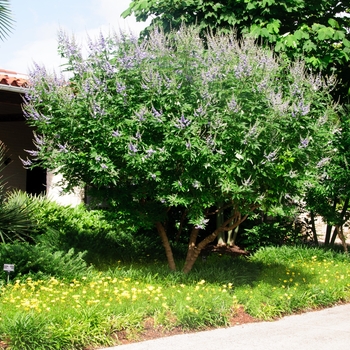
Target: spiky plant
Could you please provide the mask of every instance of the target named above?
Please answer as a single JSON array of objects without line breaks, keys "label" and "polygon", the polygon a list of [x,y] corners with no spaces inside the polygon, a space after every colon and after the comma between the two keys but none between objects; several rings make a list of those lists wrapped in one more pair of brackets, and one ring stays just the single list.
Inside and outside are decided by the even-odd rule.
[{"label": "spiky plant", "polygon": [[8,0],[0,0],[0,40],[4,40],[7,35],[11,32],[13,22],[14,22],[11,16],[11,14],[10,5]]},{"label": "spiky plant", "polygon": [[[31,233],[35,226],[35,223],[33,219],[33,211],[35,208],[35,204],[27,194],[17,190],[9,192],[6,192],[5,186],[5,182],[2,176],[0,176],[0,241],[4,243],[16,240],[26,240],[30,239]],[[0,141],[0,173],[3,168],[3,165],[6,152],[6,147],[3,142]]]}]

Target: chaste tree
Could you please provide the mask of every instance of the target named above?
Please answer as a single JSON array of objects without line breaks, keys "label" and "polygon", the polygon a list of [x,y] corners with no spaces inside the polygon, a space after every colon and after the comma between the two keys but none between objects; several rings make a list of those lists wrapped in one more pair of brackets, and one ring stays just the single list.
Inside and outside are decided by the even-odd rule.
[{"label": "chaste tree", "polygon": [[[335,101],[350,105],[350,9],[348,1],[330,0],[293,0],[285,1],[271,0],[267,1],[255,0],[202,0],[198,1],[188,0],[179,1],[167,0],[132,0],[128,8],[123,13],[124,18],[133,13],[140,22],[152,17],[152,22],[143,32],[144,36],[156,26],[161,26],[166,30],[179,28],[183,23],[196,25],[202,33],[213,32],[225,32],[234,27],[239,37],[248,32],[261,45],[270,47],[280,56],[287,60],[295,61],[301,59],[305,61],[307,68],[324,76],[335,75],[339,83],[334,87],[332,94]],[[315,215],[320,215],[328,225],[325,243],[330,242],[330,233],[332,226],[340,232],[343,224],[348,220],[349,214],[347,205],[350,192],[346,190],[349,158],[344,150],[349,148],[349,139],[347,135],[349,113],[345,111],[340,119],[341,126],[336,141],[335,147],[338,151],[319,172],[317,181],[313,181],[304,200],[309,208],[315,243],[317,239],[314,222]],[[344,203],[345,207],[339,208]]]},{"label": "chaste tree", "polygon": [[[141,227],[152,227],[159,232],[171,271],[176,269],[168,233],[168,223],[173,208],[184,207],[190,226],[188,251],[183,271],[189,272],[202,249],[222,232],[231,230],[242,222],[258,207],[271,207],[285,203],[300,192],[305,179],[314,169],[322,167],[332,150],[332,139],[336,125],[337,115],[329,91],[334,82],[307,73],[303,62],[286,64],[275,57],[271,51],[257,46],[249,39],[238,41],[234,32],[218,35],[208,35],[204,41],[196,29],[183,27],[167,34],[156,28],[143,42],[123,33],[88,41],[88,53],[85,58],[75,41],[64,33],[59,34],[59,51],[67,60],[66,70],[70,73],[69,80],[50,74],[42,67],[37,66],[31,73],[30,89],[26,97],[25,112],[29,124],[35,128],[35,150],[29,152],[31,157],[23,162],[28,167],[33,161],[64,176],[66,189],[84,185],[111,209],[118,212],[122,220],[128,218]],[[207,235],[198,239],[200,231],[205,228],[218,212],[226,212],[222,224]]]}]

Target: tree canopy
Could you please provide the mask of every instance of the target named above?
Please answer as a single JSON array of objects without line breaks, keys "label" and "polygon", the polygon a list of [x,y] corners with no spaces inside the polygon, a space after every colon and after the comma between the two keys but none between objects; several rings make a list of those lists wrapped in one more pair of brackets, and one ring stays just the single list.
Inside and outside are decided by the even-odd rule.
[{"label": "tree canopy", "polygon": [[297,0],[282,1],[278,0],[223,0],[219,1],[209,0],[132,0],[128,9],[124,11],[123,17],[134,14],[139,21],[144,21],[151,16],[152,21],[149,27],[144,31],[144,36],[156,26],[161,26],[166,31],[179,28],[182,23],[195,24],[203,33],[210,32],[228,32],[234,27],[239,36],[245,33],[249,33],[259,40],[258,42],[274,46],[274,51],[286,54],[290,59],[303,59],[313,69],[322,71],[324,75],[335,73],[342,84],[338,84],[337,97],[346,98],[350,92],[350,83],[348,78],[350,74],[350,20],[349,5],[348,1],[328,0],[309,1]]},{"label": "tree canopy", "polygon": [[[39,164],[65,176],[67,188],[86,185],[106,203],[119,212],[121,216],[131,218],[140,226],[157,228],[166,251],[170,267],[175,269],[165,223],[172,208],[183,207],[192,228],[187,259],[184,270],[189,271],[202,248],[223,231],[227,231],[237,226],[258,206],[273,207],[289,200],[300,191],[301,182],[312,169],[323,166],[332,147],[331,141],[336,115],[329,91],[334,81],[308,74],[303,63],[297,62],[287,65],[274,56],[272,51],[259,47],[250,39],[238,41],[234,32],[218,35],[209,35],[204,42],[196,29],[182,27],[177,31],[166,34],[157,28],[143,41],[121,34],[88,42],[89,54],[85,59],[76,43],[64,33],[60,33],[59,44],[60,52],[67,60],[66,68],[72,76],[69,80],[49,74],[43,67],[37,67],[31,73],[30,89],[26,99],[25,111],[29,124],[36,128],[35,141],[37,149],[28,152]],[[198,234],[219,211],[226,211],[223,224],[198,244]],[[24,160],[25,166],[31,166],[31,160]]]}]

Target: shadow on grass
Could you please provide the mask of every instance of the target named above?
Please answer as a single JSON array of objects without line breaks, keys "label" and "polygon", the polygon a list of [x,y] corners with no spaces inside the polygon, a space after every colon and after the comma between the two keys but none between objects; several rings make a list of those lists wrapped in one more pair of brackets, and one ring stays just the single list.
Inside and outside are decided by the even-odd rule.
[{"label": "shadow on grass", "polygon": [[[118,267],[112,268],[108,271],[115,277],[123,277],[152,282],[159,280],[164,284],[196,284],[203,280],[207,283],[221,285],[232,284],[233,288],[237,288],[242,286],[253,287],[261,282],[268,283],[272,288],[280,286],[283,281],[283,276],[289,268],[287,264],[279,263],[269,264],[257,261],[253,261],[248,258],[242,257],[235,257],[221,256],[213,254],[204,262],[199,258],[190,273],[185,274],[180,270],[173,272],[170,271],[165,261],[147,259],[137,262],[122,264]],[[302,278],[307,279],[312,276],[297,268],[293,268],[293,272],[302,282]],[[177,266],[181,267],[183,260],[179,261]]]}]

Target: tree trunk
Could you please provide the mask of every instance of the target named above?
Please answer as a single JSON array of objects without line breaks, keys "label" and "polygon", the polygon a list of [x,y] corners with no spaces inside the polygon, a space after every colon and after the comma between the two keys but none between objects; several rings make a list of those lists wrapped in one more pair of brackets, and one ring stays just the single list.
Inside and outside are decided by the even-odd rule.
[{"label": "tree trunk", "polygon": [[[344,236],[343,234],[343,229],[342,225],[343,225],[345,216],[349,205],[349,202],[350,198],[348,197],[347,196],[343,204],[342,210],[340,214],[340,221],[342,224],[338,226],[342,227],[341,228],[341,232],[339,235],[339,227],[336,226],[334,229],[333,234],[331,240],[331,246],[334,246],[337,235],[338,235],[341,240],[340,234],[342,234]],[[346,248],[347,250],[347,245]],[[345,240],[345,237],[344,238]]]},{"label": "tree trunk", "polygon": [[313,240],[316,246],[318,246],[319,245],[318,240],[317,233],[315,225],[315,218],[314,213],[311,209],[310,213],[311,223],[311,227],[313,235]]},{"label": "tree trunk", "polygon": [[[228,231],[228,243],[230,247],[234,247],[235,245],[235,244],[237,237],[239,229],[239,225],[233,230]],[[233,236],[232,234],[233,232]]]},{"label": "tree trunk", "polygon": [[[239,212],[236,212],[234,215],[224,222],[222,226],[218,228],[212,233],[204,239],[196,246],[194,241],[189,247],[188,256],[186,260],[183,270],[184,274],[190,272],[192,268],[202,249],[208,244],[215,240],[219,233],[225,231],[233,230],[238,226],[246,219],[248,215],[245,215],[242,219]],[[227,226],[233,221],[234,223],[233,225]]]},{"label": "tree trunk", "polygon": [[[327,224],[327,226],[325,238],[325,245],[328,246],[330,244],[330,240],[331,236],[332,225]],[[333,213],[336,211],[337,198],[334,198],[332,209]]]},{"label": "tree trunk", "polygon": [[[196,244],[197,237],[198,235],[199,229],[198,229],[194,227],[191,232],[189,241],[188,250],[185,262],[184,273],[185,271],[185,267],[189,265],[193,266],[194,263],[199,254],[196,255],[195,253],[197,249]],[[193,259],[194,259],[193,263],[191,263]]]},{"label": "tree trunk", "polygon": [[332,237],[331,236],[330,246],[332,247],[334,246],[337,235],[338,235],[337,226],[335,226],[333,230]]},{"label": "tree trunk", "polygon": [[332,227],[332,225],[327,224],[325,238],[324,244],[327,246],[331,245],[330,244],[330,239]]},{"label": "tree trunk", "polygon": [[162,241],[163,246],[165,250],[166,255],[169,267],[171,271],[175,271],[176,270],[176,266],[173,255],[171,247],[167,236],[166,231],[162,223],[158,222],[156,223],[156,227]]},{"label": "tree trunk", "polygon": [[[343,230],[343,225],[341,225],[340,228],[340,232],[338,232],[340,238],[342,242],[344,248],[344,252],[347,253],[348,253],[348,248],[346,243],[346,239]],[[349,205],[350,197],[346,197],[345,201],[344,202],[341,214],[341,219],[343,223]]]},{"label": "tree trunk", "polygon": [[[231,247],[235,246],[235,244],[239,229],[239,225],[234,229],[232,229],[228,231],[227,238],[227,245],[229,245]],[[232,220],[229,225],[232,226],[234,223]],[[234,215],[234,212],[232,212],[232,215]],[[240,214],[239,216],[239,221],[240,219]]]},{"label": "tree trunk", "polygon": [[[222,208],[224,204],[223,202],[219,202],[217,205],[219,210],[216,214],[216,228],[218,228],[222,226],[224,221],[224,211],[219,209]],[[223,231],[218,234],[218,246],[224,246],[226,245],[226,241],[225,232]]]},{"label": "tree trunk", "polygon": [[338,235],[342,243],[344,250],[345,253],[348,253],[348,248],[346,242],[346,241],[343,230],[343,226],[339,226],[341,227],[337,227]]}]

